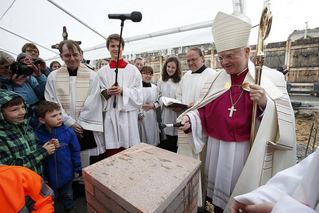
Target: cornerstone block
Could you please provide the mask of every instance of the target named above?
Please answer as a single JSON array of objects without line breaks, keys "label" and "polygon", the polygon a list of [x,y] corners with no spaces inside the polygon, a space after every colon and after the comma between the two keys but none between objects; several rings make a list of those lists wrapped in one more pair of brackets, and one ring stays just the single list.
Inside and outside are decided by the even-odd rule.
[{"label": "cornerstone block", "polygon": [[88,207],[90,207],[90,212],[187,212],[196,212],[197,207],[196,203],[197,201],[200,161],[164,150],[147,144],[141,143],[106,159],[90,166],[86,167],[83,172],[85,183]]}]

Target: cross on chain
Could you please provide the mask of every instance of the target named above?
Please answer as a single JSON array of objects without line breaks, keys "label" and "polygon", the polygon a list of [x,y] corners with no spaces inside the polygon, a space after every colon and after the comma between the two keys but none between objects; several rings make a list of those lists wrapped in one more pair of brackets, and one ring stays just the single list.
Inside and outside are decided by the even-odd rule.
[{"label": "cross on chain", "polygon": [[237,110],[237,108],[236,110],[233,104],[229,109],[228,107],[228,111],[231,111],[229,113],[229,117],[232,117],[234,112],[238,111]]}]

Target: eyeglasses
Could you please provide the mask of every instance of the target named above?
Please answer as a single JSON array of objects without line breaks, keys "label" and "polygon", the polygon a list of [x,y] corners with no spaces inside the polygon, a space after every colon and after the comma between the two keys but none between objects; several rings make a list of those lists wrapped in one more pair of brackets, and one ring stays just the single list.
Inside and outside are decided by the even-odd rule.
[{"label": "eyeglasses", "polygon": [[194,62],[195,62],[200,58],[202,57],[198,57],[196,58],[187,59],[187,63]]},{"label": "eyeglasses", "polygon": [[26,49],[26,52],[30,52],[31,54],[31,52],[36,53],[38,53],[38,50],[36,49]]},{"label": "eyeglasses", "polygon": [[69,54],[63,54],[61,55],[65,58],[71,58],[73,55],[73,58],[76,58],[80,56],[80,53],[71,53],[73,54],[67,53]]}]

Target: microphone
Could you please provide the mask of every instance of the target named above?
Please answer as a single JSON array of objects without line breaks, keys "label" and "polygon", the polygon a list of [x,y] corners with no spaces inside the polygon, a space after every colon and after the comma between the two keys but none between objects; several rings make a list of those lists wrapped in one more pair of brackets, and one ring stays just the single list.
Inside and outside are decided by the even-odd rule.
[{"label": "microphone", "polygon": [[160,128],[173,127],[179,127],[184,126],[180,123],[182,122],[177,122],[179,123],[169,124],[165,124],[161,123],[160,126]]},{"label": "microphone", "polygon": [[141,13],[137,11],[133,11],[132,13],[128,14],[108,14],[108,18],[111,19],[121,19],[119,20],[123,21],[127,19],[132,20],[134,22],[140,22],[142,19],[142,15]]}]

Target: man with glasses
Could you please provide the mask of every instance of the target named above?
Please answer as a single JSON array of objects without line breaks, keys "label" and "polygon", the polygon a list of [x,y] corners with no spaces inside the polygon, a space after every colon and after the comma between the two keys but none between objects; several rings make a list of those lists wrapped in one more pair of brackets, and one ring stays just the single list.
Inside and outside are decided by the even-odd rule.
[{"label": "man with glasses", "polygon": [[39,57],[40,53],[38,48],[37,47],[34,43],[27,43],[23,45],[22,49],[22,53],[26,53],[24,54],[31,56],[34,60],[38,59],[42,61],[42,62],[39,67],[39,68],[43,74],[45,74],[47,77],[51,71],[46,65],[45,61],[40,58]]},{"label": "man with glasses", "polygon": [[[189,106],[190,108],[194,103],[199,100],[200,94],[206,80],[207,80],[214,75],[216,71],[210,68],[206,67],[203,52],[197,47],[193,47],[188,50],[186,55],[186,59],[189,70],[184,75],[181,80],[176,92],[176,99]],[[200,159],[199,153],[194,153],[191,143],[188,141],[192,141],[191,135],[187,135],[179,130],[178,135],[178,149],[176,153],[191,157],[195,159]],[[199,195],[198,200],[198,206],[201,207],[202,203],[201,184],[199,184],[200,190],[198,194]],[[177,108],[176,111],[180,111],[182,110]]]},{"label": "man with glasses", "polygon": [[176,96],[178,100],[182,101],[182,103],[187,104],[190,108],[199,98],[200,92],[206,80],[216,72],[213,69],[206,67],[203,53],[200,48],[195,47],[191,47],[188,51],[186,55],[186,59],[189,70],[183,76],[179,85]]},{"label": "man with glasses", "polygon": [[[219,12],[213,22],[212,30],[219,61],[223,69],[219,72],[205,84],[203,98],[190,109],[181,115],[178,119],[183,125],[182,130],[187,131],[191,130],[194,152],[199,153],[207,142],[207,152],[205,165],[206,193],[207,198],[215,207],[215,212],[222,212],[228,202],[232,196],[250,191],[266,181],[275,173],[295,163],[295,142],[294,115],[286,89],[286,83],[281,72],[264,67],[260,86],[254,84],[255,72],[255,66],[250,60],[250,49],[248,44],[251,25],[249,19],[243,16],[239,17]],[[258,107],[257,117],[259,129],[250,152],[250,137],[253,103],[257,103]],[[275,151],[267,145],[268,140],[280,144],[287,148],[286,150]]]},{"label": "man with glasses", "polygon": [[99,160],[103,159],[105,150],[103,134],[102,102],[100,94],[98,74],[81,63],[83,57],[81,48],[76,41],[70,40],[64,40],[59,45],[60,58],[66,63],[60,68],[51,72],[46,85],[45,96],[46,100],[58,103],[61,107],[64,124],[73,128],[78,137],[81,147],[81,156],[82,166],[85,167]]}]

